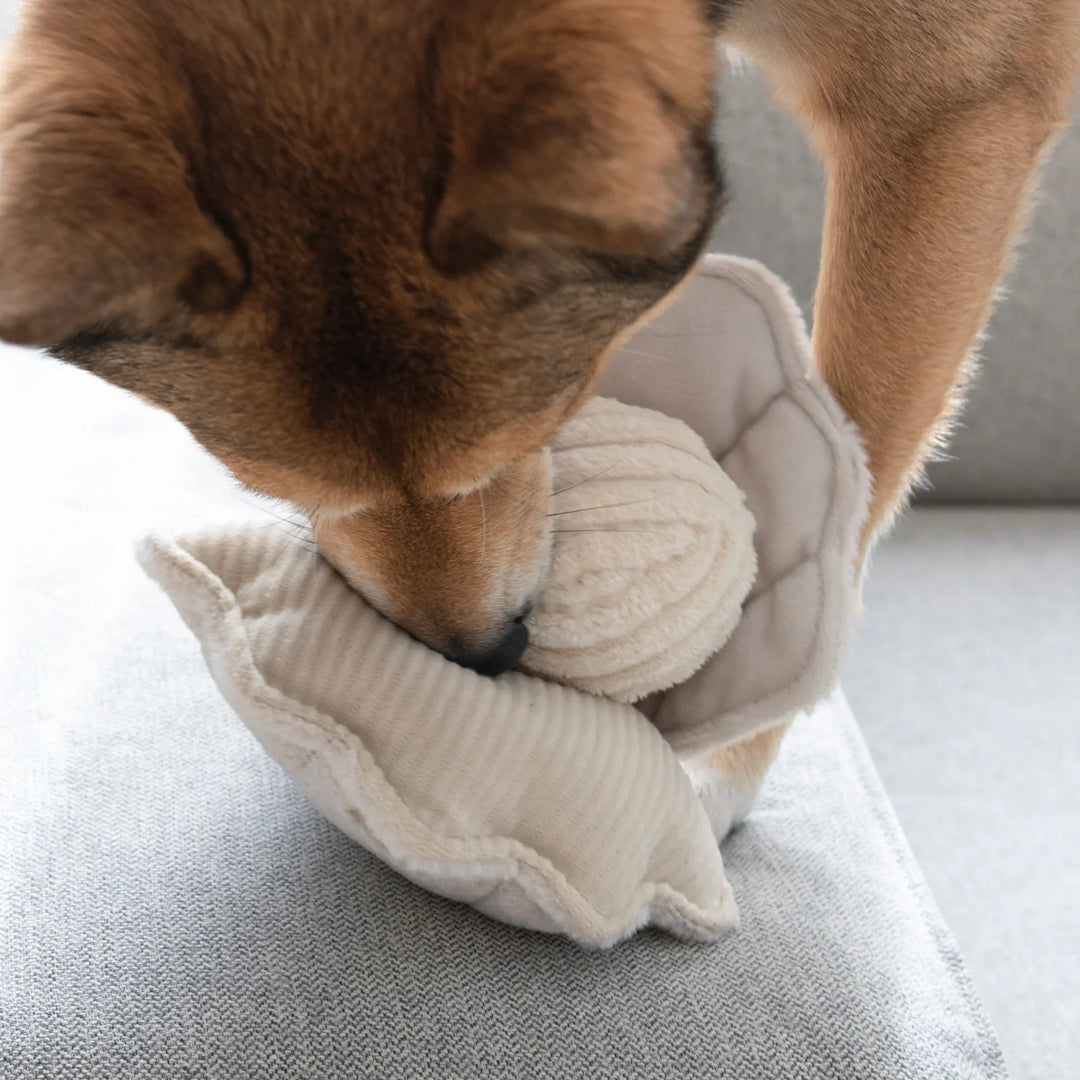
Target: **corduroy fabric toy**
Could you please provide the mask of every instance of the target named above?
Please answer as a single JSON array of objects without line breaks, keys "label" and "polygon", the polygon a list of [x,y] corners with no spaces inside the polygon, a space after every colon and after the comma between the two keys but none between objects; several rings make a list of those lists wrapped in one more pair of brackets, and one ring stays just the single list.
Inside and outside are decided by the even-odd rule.
[{"label": "corduroy fabric toy", "polygon": [[[711,256],[675,303],[615,356],[599,390],[619,401],[596,400],[561,432],[554,453],[562,508],[597,507],[580,513],[582,531],[562,537],[544,600],[534,614],[526,665],[545,677],[514,671],[491,680],[459,667],[414,640],[373,610],[324,562],[274,530],[240,527],[146,540],[139,556],[195,633],[219,689],[257,739],[328,819],[415,883],[510,923],[607,946],[650,924],[691,939],[710,940],[736,924],[736,909],[716,840],[745,807],[731,807],[723,776],[713,777],[702,755],[810,708],[833,687],[856,600],[855,550],[870,488],[859,436],[811,369],[809,344],[797,310],[782,283],[758,264]],[[593,475],[600,488],[571,487],[577,475]],[[669,686],[635,707],[623,702]]]}]

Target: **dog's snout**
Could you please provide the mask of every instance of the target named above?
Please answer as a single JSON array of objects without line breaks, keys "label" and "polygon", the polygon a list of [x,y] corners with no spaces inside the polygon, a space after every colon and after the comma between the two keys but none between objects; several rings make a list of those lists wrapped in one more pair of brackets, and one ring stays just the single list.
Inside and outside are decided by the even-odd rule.
[{"label": "dog's snout", "polygon": [[412,491],[407,498],[353,514],[316,516],[312,524],[319,551],[370,604],[418,641],[464,667],[491,677],[517,666],[530,642],[526,622],[531,604],[542,588],[552,551],[548,506],[551,487],[550,454],[543,450],[514,460],[473,496],[427,498]]},{"label": "dog's snout", "polygon": [[529,633],[522,616],[511,622],[500,638],[490,647],[484,650],[454,649],[448,653],[449,657],[461,665],[486,676],[497,676],[515,667],[521,659],[529,643]]}]

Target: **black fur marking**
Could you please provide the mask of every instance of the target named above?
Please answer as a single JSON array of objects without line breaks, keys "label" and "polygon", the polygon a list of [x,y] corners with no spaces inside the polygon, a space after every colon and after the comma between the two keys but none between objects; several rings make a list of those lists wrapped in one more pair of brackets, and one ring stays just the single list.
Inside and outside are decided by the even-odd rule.
[{"label": "black fur marking", "polygon": [[126,331],[114,324],[102,324],[81,332],[49,348],[48,352],[57,358],[92,371],[94,367],[94,359],[104,352],[112,353],[126,346],[143,346],[182,351],[203,351],[207,349],[206,343],[190,334],[183,333],[172,335],[158,331]]},{"label": "black fur marking", "polygon": [[705,11],[710,23],[715,30],[722,28],[733,10],[743,4],[746,0],[705,0]]},{"label": "black fur marking", "polygon": [[725,184],[722,166],[710,132],[706,129],[695,131],[692,138],[691,149],[697,174],[706,193],[704,209],[692,235],[686,243],[665,257],[620,257],[593,255],[589,261],[599,268],[611,279],[621,284],[663,284],[672,289],[691,268],[708,242],[725,202]]},{"label": "black fur marking", "polygon": [[343,250],[341,238],[350,232],[328,215],[315,218],[306,237],[314,277],[306,287],[311,295],[280,310],[275,344],[277,353],[288,358],[303,397],[302,408],[315,430],[332,431],[367,444],[393,468],[396,445],[393,434],[409,418],[437,412],[447,397],[445,365],[439,360],[437,339],[441,328],[453,321],[453,314],[430,305],[420,307],[427,329],[389,323],[383,314],[366,303],[365,274],[369,273],[361,254]]}]

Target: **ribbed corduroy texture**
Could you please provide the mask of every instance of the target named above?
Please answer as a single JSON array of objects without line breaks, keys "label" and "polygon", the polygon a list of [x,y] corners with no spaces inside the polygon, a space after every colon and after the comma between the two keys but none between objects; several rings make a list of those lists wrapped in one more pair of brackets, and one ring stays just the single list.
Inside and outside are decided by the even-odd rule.
[{"label": "ribbed corduroy texture", "polygon": [[610,399],[596,398],[559,430],[552,445],[555,531],[552,566],[543,594],[529,622],[531,640],[523,665],[527,670],[617,701],[635,701],[686,680],[723,645],[738,623],[742,603],[755,579],[754,523],[741,492],[716,463],[700,436],[678,419]]},{"label": "ribbed corduroy texture", "polygon": [[712,939],[735,924],[735,907],[709,821],[678,761],[653,726],[635,709],[515,672],[492,680],[457,666],[416,642],[369,607],[328,565],[274,530],[248,528],[206,533],[178,541],[148,540],[139,551],[144,567],[165,588],[200,641],[209,666],[225,697],[264,746],[328,818],[411,879],[437,893],[469,903],[499,919],[608,946],[644,925],[657,925],[687,938]]}]

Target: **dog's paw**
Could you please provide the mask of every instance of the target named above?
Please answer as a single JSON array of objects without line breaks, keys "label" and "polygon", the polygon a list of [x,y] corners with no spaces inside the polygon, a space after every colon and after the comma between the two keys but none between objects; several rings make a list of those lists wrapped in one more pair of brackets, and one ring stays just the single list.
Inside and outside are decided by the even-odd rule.
[{"label": "dog's paw", "polygon": [[761,781],[755,784],[736,784],[724,770],[709,765],[706,758],[684,764],[684,768],[705,809],[717,841],[721,842],[751,811],[761,787]]},{"label": "dog's paw", "polygon": [[775,758],[789,722],[785,721],[746,740],[710,754],[683,762],[683,767],[705,809],[717,841],[721,841],[749,815],[759,795],[767,770]]}]

